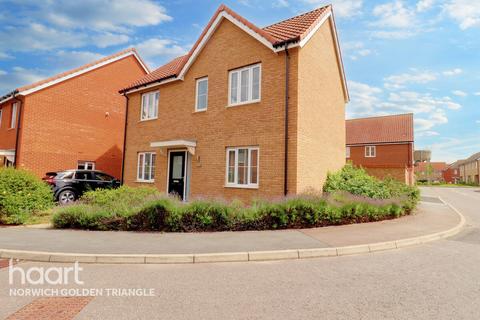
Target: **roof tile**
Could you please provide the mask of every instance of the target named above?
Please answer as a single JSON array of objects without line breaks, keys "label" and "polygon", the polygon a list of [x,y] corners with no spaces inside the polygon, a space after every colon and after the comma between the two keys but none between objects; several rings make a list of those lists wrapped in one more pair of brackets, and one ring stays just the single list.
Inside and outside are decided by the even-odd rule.
[{"label": "roof tile", "polygon": [[346,123],[346,137],[347,145],[378,143],[388,143],[409,142],[413,142],[414,140],[413,114],[402,114],[398,115],[384,116],[379,117],[363,118],[347,120]]}]

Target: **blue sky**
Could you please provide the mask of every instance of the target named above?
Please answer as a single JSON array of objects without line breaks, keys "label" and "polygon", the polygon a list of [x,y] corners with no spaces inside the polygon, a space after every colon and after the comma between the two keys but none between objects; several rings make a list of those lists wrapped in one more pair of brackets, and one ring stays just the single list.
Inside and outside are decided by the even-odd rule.
[{"label": "blue sky", "polygon": [[[351,97],[347,110],[348,118],[410,112],[415,112],[416,147],[432,149],[435,161],[452,161],[466,157],[480,149],[480,0],[340,0],[336,1],[310,0],[225,0],[225,4],[258,26],[264,26],[323,5],[333,2]],[[188,51],[221,1],[191,0],[158,1],[150,0],[86,0],[82,1],[60,0],[0,0],[0,94],[5,93],[20,85],[27,84],[134,45],[152,69],[171,59]]]}]

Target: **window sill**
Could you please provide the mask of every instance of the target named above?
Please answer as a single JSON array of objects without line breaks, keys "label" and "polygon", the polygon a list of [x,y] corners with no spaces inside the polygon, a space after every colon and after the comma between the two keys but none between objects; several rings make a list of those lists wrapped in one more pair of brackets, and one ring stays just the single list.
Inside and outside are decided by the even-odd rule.
[{"label": "window sill", "polygon": [[153,180],[135,180],[136,183],[142,183],[153,184],[156,182]]},{"label": "window sill", "polygon": [[262,101],[260,100],[255,100],[251,101],[245,102],[240,103],[227,105],[226,108],[232,108],[240,106],[245,106],[249,105],[258,104]]},{"label": "window sill", "polygon": [[139,122],[139,123],[151,121],[158,120],[158,117],[154,118],[151,118],[137,121]]},{"label": "window sill", "polygon": [[205,110],[196,110],[192,112],[194,114],[207,112],[207,109],[203,109]]},{"label": "window sill", "polygon": [[258,185],[252,186],[254,185],[227,185],[223,186],[226,188],[241,189],[259,189],[259,187]]}]

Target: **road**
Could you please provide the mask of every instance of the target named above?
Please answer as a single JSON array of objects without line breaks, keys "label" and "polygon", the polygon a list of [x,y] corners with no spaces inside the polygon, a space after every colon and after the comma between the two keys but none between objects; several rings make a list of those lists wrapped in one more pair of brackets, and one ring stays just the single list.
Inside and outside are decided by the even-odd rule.
[{"label": "road", "polygon": [[[462,212],[468,220],[464,231],[452,238],[410,248],[362,255],[290,261],[184,265],[83,265],[82,279],[87,287],[112,288],[155,288],[155,297],[96,297],[77,315],[76,319],[409,319],[478,319],[480,311],[480,192],[474,189],[425,188],[422,193],[427,196],[439,196]],[[0,318],[11,314],[34,299],[6,297],[9,291],[2,289],[0,293]],[[4,271],[0,279],[0,288],[9,286]],[[36,262],[22,265],[40,266]]]}]

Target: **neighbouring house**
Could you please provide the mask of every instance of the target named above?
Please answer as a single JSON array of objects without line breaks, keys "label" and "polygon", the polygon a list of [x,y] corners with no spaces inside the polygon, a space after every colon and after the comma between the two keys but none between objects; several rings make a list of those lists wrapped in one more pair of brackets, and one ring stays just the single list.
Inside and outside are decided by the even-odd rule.
[{"label": "neighbouring house", "polygon": [[460,182],[461,180],[460,170],[460,166],[463,162],[463,160],[459,160],[447,166],[446,170],[444,170],[443,175],[443,180],[447,183],[452,184],[456,184]]},{"label": "neighbouring house", "polygon": [[79,168],[102,170],[116,177],[120,177],[121,171],[125,122],[125,99],[118,93],[119,89],[148,73],[148,69],[134,49],[128,49],[97,61],[41,81],[19,88],[0,98],[0,164],[30,170],[40,177],[49,171]]},{"label": "neighbouring house", "polygon": [[447,170],[448,166],[445,162],[416,162],[415,172],[417,181],[422,182],[433,182],[437,183],[444,182],[444,172]]},{"label": "neighbouring house", "polygon": [[462,161],[462,162],[459,166],[461,181],[465,183],[474,184],[480,185],[480,152],[474,154],[468,158]]},{"label": "neighbouring house", "polygon": [[351,161],[355,166],[363,167],[370,174],[378,178],[383,179],[387,177],[391,177],[410,185],[414,183],[414,164],[413,160],[414,144],[413,114],[401,114],[397,115],[352,119],[346,121],[346,157],[347,161]]},{"label": "neighbouring house", "polygon": [[254,198],[270,198],[299,193],[311,189],[321,190],[328,172],[340,169],[345,163],[345,105],[349,98],[331,6],[323,7],[261,29],[223,5],[217,10],[196,42],[188,53],[166,64],[122,90],[128,96],[128,111],[124,179],[127,186],[154,185],[160,190],[177,194],[184,200],[195,197],[221,197],[227,199],[239,199],[247,202]]}]

